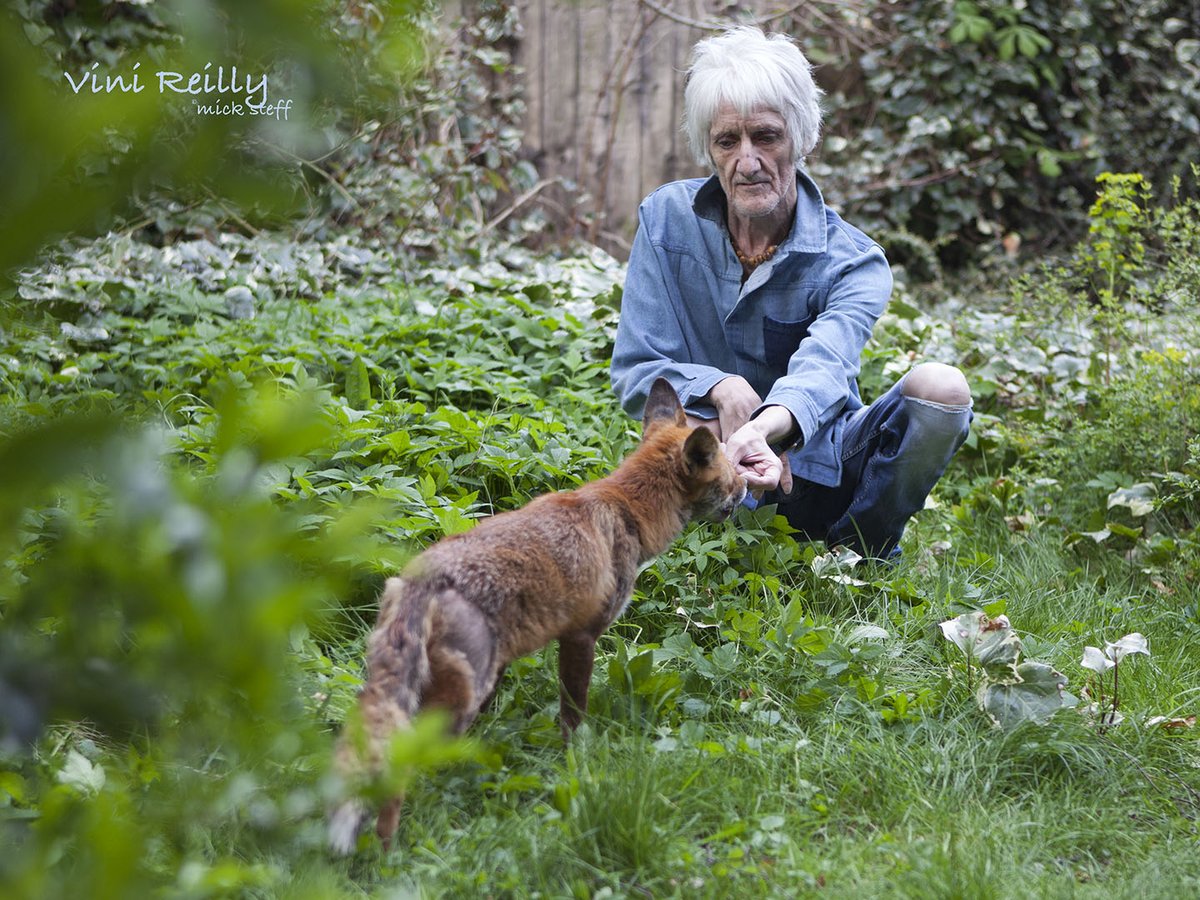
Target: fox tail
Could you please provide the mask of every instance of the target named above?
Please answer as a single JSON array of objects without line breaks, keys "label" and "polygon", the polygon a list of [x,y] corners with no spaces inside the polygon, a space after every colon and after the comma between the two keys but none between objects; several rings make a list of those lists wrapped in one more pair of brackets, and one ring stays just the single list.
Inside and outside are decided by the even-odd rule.
[{"label": "fox tail", "polygon": [[[349,722],[335,750],[334,767],[343,782],[343,791],[350,792],[382,774],[386,765],[385,757],[391,736],[398,730],[406,728],[419,707],[422,694],[431,679],[427,645],[433,608],[432,595],[395,576],[388,580],[380,600],[379,620],[369,639],[367,651],[368,678],[359,698],[358,718]],[[344,800],[331,811],[328,821],[328,840],[334,852],[345,855],[353,851],[369,809],[362,799],[356,796]],[[391,799],[380,813],[377,830],[386,843],[396,828],[402,797]]]}]

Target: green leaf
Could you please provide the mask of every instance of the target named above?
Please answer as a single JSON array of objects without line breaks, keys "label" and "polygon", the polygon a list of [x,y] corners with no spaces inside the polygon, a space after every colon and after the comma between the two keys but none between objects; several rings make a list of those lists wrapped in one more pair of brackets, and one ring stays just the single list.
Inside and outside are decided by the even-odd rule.
[{"label": "green leaf", "polygon": [[626,671],[631,685],[635,691],[649,679],[653,672],[654,650],[648,650],[630,659]]},{"label": "green leaf", "polygon": [[1015,676],[1017,662],[1022,648],[1020,640],[1015,631],[1008,625],[1006,617],[991,621],[993,626],[1003,622],[1003,626],[982,632],[975,646],[975,655],[979,663],[988,670],[989,677],[996,679],[1004,679]]},{"label": "green leaf", "polygon": [[887,630],[879,626],[867,624],[857,626],[853,629],[847,638],[847,643],[850,645],[865,641],[882,640],[887,640],[890,636]]},{"label": "green leaf", "polygon": [[1022,56],[1029,58],[1037,56],[1039,52],[1050,47],[1051,43],[1043,36],[1031,28],[1021,27],[1017,32],[1018,49]]},{"label": "green leaf", "polygon": [[1105,528],[1113,534],[1133,540],[1136,540],[1142,537],[1142,530],[1139,528],[1133,528],[1119,523],[1107,522]]},{"label": "green leaf", "polygon": [[1017,680],[1009,684],[985,682],[978,691],[977,698],[981,707],[999,727],[1008,730],[1026,722],[1044,722],[1059,709],[1074,707],[1079,700],[1065,691],[1067,678],[1046,663],[1027,661],[1017,666],[1015,671]]},{"label": "green leaf", "polygon": [[436,517],[444,535],[448,536],[470,530],[475,524],[474,520],[464,515],[461,510],[454,506],[437,507],[432,511]]},{"label": "green leaf", "polygon": [[345,394],[347,404],[352,408],[358,410],[367,409],[371,404],[371,388],[369,372],[365,362],[361,356],[356,355],[347,368]]},{"label": "green leaf", "polygon": [[1040,173],[1048,177],[1059,177],[1062,173],[1062,168],[1056,155],[1048,149],[1043,148],[1038,150],[1037,157]]},{"label": "green leaf", "polygon": [[7,795],[14,801],[21,804],[25,803],[26,796],[25,781],[17,772],[0,772],[0,791]]}]

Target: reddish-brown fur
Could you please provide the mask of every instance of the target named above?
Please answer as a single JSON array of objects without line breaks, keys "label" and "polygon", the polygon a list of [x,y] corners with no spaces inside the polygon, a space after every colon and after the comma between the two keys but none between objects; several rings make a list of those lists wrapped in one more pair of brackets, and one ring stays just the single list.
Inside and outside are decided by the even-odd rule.
[{"label": "reddish-brown fur", "polygon": [[[471,725],[509,662],[559,640],[560,718],[564,738],[579,724],[585,711],[596,641],[628,603],[639,566],[667,548],[691,518],[728,516],[745,495],[744,480],[733,471],[711,431],[688,428],[682,407],[669,383],[660,378],[651,391],[643,417],[643,443],[611,475],[573,491],[539,497],[524,507],[486,519],[470,531],[443,539],[418,556],[400,577],[389,579],[381,597],[379,619],[368,641],[368,679],[359,700],[364,741],[341,740],[335,761],[340,772],[350,780],[379,773],[389,737],[424,706],[449,709],[457,733]],[[351,851],[366,809],[353,799],[340,806],[331,817],[330,838],[336,850]],[[376,830],[386,845],[396,830],[402,798],[394,798],[379,814]]]}]

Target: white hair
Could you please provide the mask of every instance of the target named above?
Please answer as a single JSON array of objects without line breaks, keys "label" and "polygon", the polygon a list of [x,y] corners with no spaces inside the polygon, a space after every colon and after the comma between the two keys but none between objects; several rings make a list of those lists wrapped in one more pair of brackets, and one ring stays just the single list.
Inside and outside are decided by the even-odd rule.
[{"label": "white hair", "polygon": [[684,128],[691,151],[700,165],[714,166],[710,148],[710,128],[720,106],[729,102],[742,116],[763,108],[773,110],[784,118],[794,154],[793,164],[797,164],[815,148],[820,133],[821,113],[819,100],[822,93],[812,78],[812,66],[789,36],[777,33],[768,35],[754,26],[739,26],[698,42],[693,49],[684,94]]}]

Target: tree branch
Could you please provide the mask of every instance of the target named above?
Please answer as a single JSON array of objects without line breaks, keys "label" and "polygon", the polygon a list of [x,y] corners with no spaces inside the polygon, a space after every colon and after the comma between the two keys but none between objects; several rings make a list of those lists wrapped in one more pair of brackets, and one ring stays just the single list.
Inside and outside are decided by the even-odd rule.
[{"label": "tree branch", "polygon": [[500,225],[518,209],[547,187],[563,182],[563,178],[559,177],[542,179],[527,191],[520,195],[504,210],[481,228],[479,234],[484,234],[494,229]]}]

